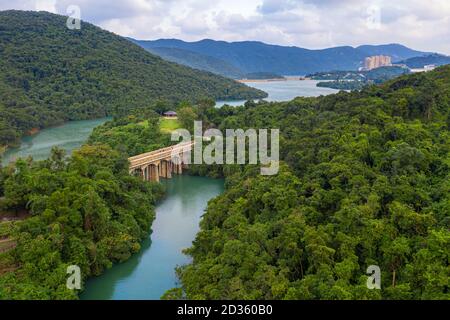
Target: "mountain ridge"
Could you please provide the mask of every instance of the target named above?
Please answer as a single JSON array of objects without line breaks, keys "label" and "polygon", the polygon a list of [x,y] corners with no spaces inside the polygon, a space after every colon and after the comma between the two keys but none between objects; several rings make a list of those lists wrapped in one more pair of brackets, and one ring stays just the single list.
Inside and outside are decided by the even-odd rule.
[{"label": "mountain ridge", "polygon": [[450,64],[450,56],[448,56],[440,54],[430,54],[430,55],[418,57],[414,57],[404,60],[400,61],[399,64],[404,64],[410,68],[422,68],[426,65],[430,65],[432,64],[438,66],[447,65],[445,64]]},{"label": "mountain ridge", "polygon": [[320,49],[309,49],[293,46],[286,46],[267,44],[260,41],[249,41],[229,42],[220,40],[204,39],[199,41],[191,42],[175,39],[139,40],[131,39],[145,49],[150,50],[156,48],[173,48],[186,50],[218,59],[227,63],[242,71],[242,73],[269,72],[286,75],[303,75],[316,72],[321,72],[333,70],[356,70],[362,66],[365,58],[375,54],[387,54],[392,56],[394,61],[402,60],[410,58],[430,54],[426,52],[414,50],[400,44],[366,45],[356,47],[348,46],[342,46]]},{"label": "mountain ridge", "polygon": [[165,60],[187,66],[196,69],[220,75],[226,77],[236,79],[241,78],[244,74],[242,71],[223,60],[213,57],[197,53],[186,49],[162,47],[154,47],[154,48],[145,49],[155,55],[159,56]]},{"label": "mountain ridge", "polygon": [[388,55],[392,57],[393,62],[397,62],[401,60],[405,60],[411,58],[431,54],[431,52],[424,52],[411,49],[403,45],[396,43],[389,43],[391,44],[371,45],[361,45],[354,48],[360,50],[370,55]]}]

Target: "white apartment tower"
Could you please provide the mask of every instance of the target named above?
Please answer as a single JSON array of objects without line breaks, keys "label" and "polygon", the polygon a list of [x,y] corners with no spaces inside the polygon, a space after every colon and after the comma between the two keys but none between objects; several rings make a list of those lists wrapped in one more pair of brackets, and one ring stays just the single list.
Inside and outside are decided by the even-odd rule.
[{"label": "white apartment tower", "polygon": [[371,56],[366,58],[365,61],[365,68],[366,70],[370,70],[385,66],[392,66],[392,61],[390,56],[387,56],[380,55],[376,56]]}]

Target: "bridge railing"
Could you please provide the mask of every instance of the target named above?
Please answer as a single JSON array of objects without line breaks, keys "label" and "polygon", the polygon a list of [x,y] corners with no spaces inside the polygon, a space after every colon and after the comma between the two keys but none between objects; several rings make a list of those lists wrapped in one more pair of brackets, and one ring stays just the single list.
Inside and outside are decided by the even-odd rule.
[{"label": "bridge railing", "polygon": [[182,143],[169,147],[164,148],[150,152],[135,156],[129,158],[130,166],[130,170],[136,169],[141,167],[147,164],[152,164],[150,163],[165,160],[171,158],[173,154],[178,154],[190,151],[192,150],[192,146],[196,143],[193,141],[185,143]]}]

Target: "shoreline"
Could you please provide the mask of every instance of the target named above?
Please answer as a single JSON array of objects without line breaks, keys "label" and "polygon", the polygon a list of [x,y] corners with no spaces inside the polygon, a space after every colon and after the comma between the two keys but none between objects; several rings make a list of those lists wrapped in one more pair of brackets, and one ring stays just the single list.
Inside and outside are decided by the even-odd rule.
[{"label": "shoreline", "polygon": [[[124,281],[123,284],[127,289],[133,289],[133,284],[129,277],[121,279],[114,276],[129,265],[137,262],[133,269],[134,273],[143,268],[145,261],[149,261],[149,257],[152,257],[161,245],[161,241],[156,238],[159,234],[169,234],[174,231],[167,228],[168,224],[164,224],[164,217],[168,214],[174,215],[174,211],[168,211],[167,204],[174,203],[172,197],[179,197],[187,191],[183,189],[181,194],[177,188],[170,191],[166,190],[165,194],[161,198],[156,201],[154,209],[155,214],[150,229],[149,235],[139,242],[141,246],[140,250],[132,255],[125,261],[121,263],[114,263],[112,268],[106,269],[98,276],[89,276],[85,281],[84,289],[78,293],[78,299],[88,301],[104,299],[100,290],[97,294],[99,288],[109,283],[114,283],[114,287],[119,284],[120,287],[119,281]],[[181,183],[175,181],[181,178],[186,177],[190,179],[192,184],[194,180],[201,179],[207,179],[216,182],[222,180],[222,185],[226,184],[224,178],[215,178],[202,175],[193,175],[184,173],[176,176],[174,180],[163,180],[169,183]],[[158,291],[165,291],[162,295],[152,293],[144,293],[145,296],[133,296],[134,299],[151,299],[160,300],[163,295],[175,286],[172,285],[166,289],[157,283],[152,289]],[[115,300],[121,300],[120,294],[122,288],[112,290],[110,299]],[[162,267],[170,270],[170,274],[174,274],[174,269],[177,265],[172,266],[171,262]],[[221,187],[221,192],[211,197],[205,204],[205,210],[209,201],[221,195],[226,191]],[[178,257],[185,257],[181,251],[171,252],[171,255],[178,255]],[[196,230],[193,239],[188,241],[190,244],[196,237],[200,230]],[[193,219],[198,219],[198,224],[202,217],[194,215]],[[203,193],[197,192],[198,195],[202,194],[203,198]],[[150,298],[149,294],[154,296]],[[181,264],[182,262],[176,262]],[[125,290],[124,292],[131,290]]]},{"label": "shoreline", "polygon": [[[22,136],[20,137],[21,141],[24,137],[28,136],[32,136],[36,135],[41,132],[41,129],[39,128],[33,128],[28,131],[22,134]],[[4,155],[7,151],[8,149],[13,148],[16,146],[0,145],[0,157]],[[23,142],[20,142],[19,147],[20,145]]]},{"label": "shoreline", "polygon": [[0,157],[4,155],[8,148],[7,146],[1,145],[0,146]]},{"label": "shoreline", "polygon": [[38,134],[41,130],[40,128],[36,127],[37,128],[33,128],[26,132],[25,135],[26,136],[32,136]]},{"label": "shoreline", "polygon": [[242,79],[236,80],[237,82],[244,83],[264,82],[279,82],[288,81],[288,79],[284,78],[278,78],[274,79]]},{"label": "shoreline", "polygon": [[[13,150],[13,152],[21,147],[24,141],[23,140],[24,138],[37,136],[43,132],[49,130],[58,128],[74,123],[78,122],[91,121],[105,120],[104,122],[110,121],[112,118],[110,115],[105,117],[99,117],[97,118],[77,120],[59,121],[47,127],[40,128],[36,127],[24,132],[20,135],[19,140],[17,144],[9,145],[0,145],[0,157],[3,157],[8,151]],[[9,164],[4,162],[4,157],[1,162],[5,165]],[[97,124],[94,128],[98,126]],[[57,146],[58,144],[53,145]]]},{"label": "shoreline", "polygon": [[236,80],[237,82],[242,83],[257,83],[272,82],[276,82],[295,81],[300,81],[311,80],[310,78],[300,77],[283,77],[285,78],[281,78],[263,79],[240,79]]}]

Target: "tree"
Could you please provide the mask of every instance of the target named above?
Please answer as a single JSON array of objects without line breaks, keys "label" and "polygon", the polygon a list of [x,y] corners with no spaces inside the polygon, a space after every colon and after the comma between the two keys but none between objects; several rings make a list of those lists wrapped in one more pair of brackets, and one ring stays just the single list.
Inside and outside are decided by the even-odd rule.
[{"label": "tree", "polygon": [[177,113],[178,114],[178,118],[183,128],[187,129],[188,130],[192,133],[193,133],[194,123],[194,121],[196,121],[198,116],[192,107],[182,107],[184,108],[179,109]]},{"label": "tree", "polygon": [[153,108],[157,114],[162,115],[164,112],[169,111],[170,107],[170,103],[166,100],[163,100],[159,99],[154,103]]}]

